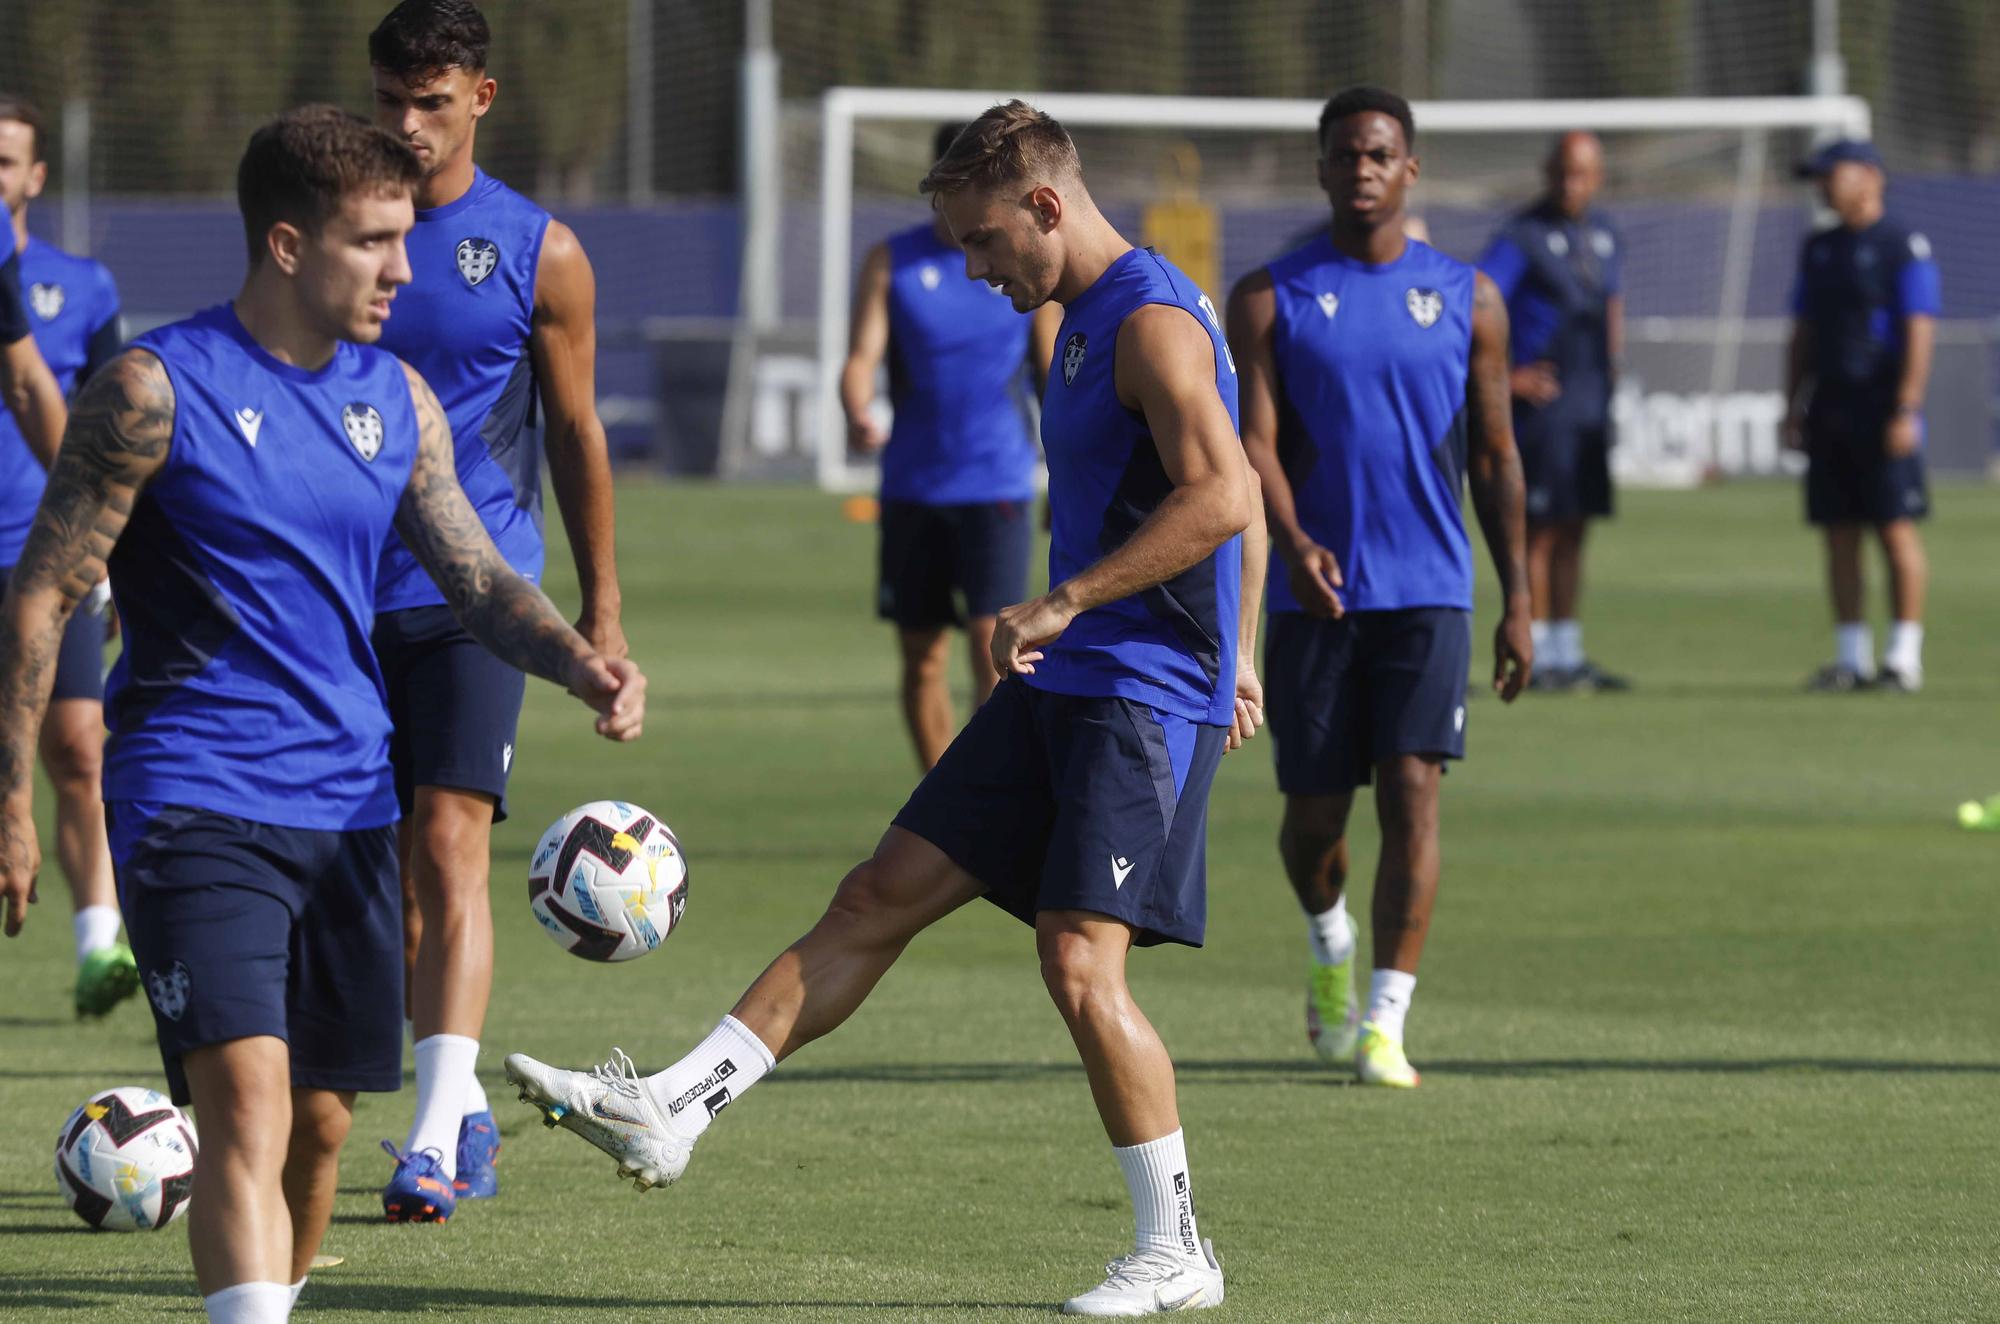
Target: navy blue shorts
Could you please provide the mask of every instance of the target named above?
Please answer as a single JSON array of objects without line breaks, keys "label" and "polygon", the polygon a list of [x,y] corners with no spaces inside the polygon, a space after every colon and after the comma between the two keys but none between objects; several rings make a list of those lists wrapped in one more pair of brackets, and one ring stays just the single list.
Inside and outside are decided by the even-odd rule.
[{"label": "navy blue shorts", "polygon": [[1602,423],[1577,425],[1542,410],[1515,409],[1516,436],[1524,473],[1527,521],[1531,524],[1554,523],[1611,516],[1613,509],[1609,435]]},{"label": "navy blue shorts", "polygon": [[495,823],[507,818],[506,792],[526,683],[525,675],[496,656],[465,631],[447,606],[429,606],[386,612],[377,617],[372,638],[385,683],[392,724],[391,756],[399,804],[405,817],[413,812],[416,786],[433,786],[484,793],[495,798]]},{"label": "navy blue shorts", "polygon": [[[51,701],[76,700],[102,702],[105,676],[104,653],[106,633],[104,620],[82,605],[73,612],[60,642],[51,697]],[[13,567],[0,568],[0,589],[11,579]]]},{"label": "navy blue shorts", "polygon": [[1845,524],[1883,525],[1902,519],[1922,520],[1930,513],[1923,453],[1897,458],[1887,457],[1882,446],[1887,417],[1873,413],[1863,416],[1823,416],[1810,419],[1806,430],[1808,463],[1805,484],[1808,522],[1818,525]]},{"label": "navy blue shorts", "polygon": [[1334,795],[1370,783],[1374,766],[1395,756],[1413,754],[1463,759],[1466,691],[1471,652],[1471,615],[1456,609],[1422,608],[1396,611],[1351,613],[1334,621],[1297,612],[1273,613],[1268,627],[1264,675],[1266,710],[1275,751],[1279,789],[1287,795]]},{"label": "navy blue shorts", "polygon": [[1206,916],[1205,836],[1208,792],[1227,740],[1225,728],[1196,724],[1126,699],[1071,696],[1040,691],[1016,677],[1001,682],[895,817],[894,824],[931,842],[987,888],[986,898],[1031,926],[1043,910],[1082,910],[1107,915],[1131,926],[1137,946],[1169,942],[1202,945]]},{"label": "navy blue shorts", "polygon": [[878,616],[904,629],[917,630],[965,624],[968,619],[993,616],[1002,608],[1025,600],[1031,538],[1030,503],[1013,501],[956,505],[935,505],[902,501],[885,501],[881,503],[878,596]]},{"label": "navy blue shorts", "polygon": [[283,828],[197,808],[115,800],[106,806],[110,843],[124,920],[153,1012],[172,1097],[177,1104],[190,1102],[181,1058],[198,1047],[269,1034],[288,1041],[293,1085],[341,1091],[393,1091],[400,1088],[404,1001],[402,910],[395,826],[342,831]]}]

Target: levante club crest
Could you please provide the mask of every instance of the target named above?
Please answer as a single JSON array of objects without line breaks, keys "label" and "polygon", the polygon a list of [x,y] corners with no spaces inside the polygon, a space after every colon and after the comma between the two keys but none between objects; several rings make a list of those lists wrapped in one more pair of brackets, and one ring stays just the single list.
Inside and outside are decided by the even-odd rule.
[{"label": "levante club crest", "polygon": [[455,251],[457,268],[470,287],[476,287],[489,277],[497,267],[499,259],[498,246],[488,239],[474,237],[461,240]]},{"label": "levante club crest", "polygon": [[1065,385],[1071,385],[1082,364],[1087,348],[1087,339],[1083,332],[1075,332],[1065,341],[1063,352],[1063,370]]},{"label": "levante club crest", "polygon": [[1437,321],[1444,309],[1441,293],[1434,289],[1413,287],[1406,292],[1406,305],[1412,318],[1420,327],[1429,328]]}]

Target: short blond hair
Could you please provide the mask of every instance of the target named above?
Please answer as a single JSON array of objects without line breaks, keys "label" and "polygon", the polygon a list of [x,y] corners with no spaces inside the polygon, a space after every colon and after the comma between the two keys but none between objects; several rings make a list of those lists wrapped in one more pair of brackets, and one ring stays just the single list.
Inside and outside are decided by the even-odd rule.
[{"label": "short blond hair", "polygon": [[1080,178],[1080,162],[1074,142],[1057,120],[1018,98],[989,109],[963,129],[920,183],[920,190],[936,199],[970,188],[985,190],[1028,181]]}]

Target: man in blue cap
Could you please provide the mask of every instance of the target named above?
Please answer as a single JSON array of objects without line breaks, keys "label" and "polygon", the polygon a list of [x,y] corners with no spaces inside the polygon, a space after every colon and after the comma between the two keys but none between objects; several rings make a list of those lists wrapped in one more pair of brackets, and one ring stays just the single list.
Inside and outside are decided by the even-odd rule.
[{"label": "man in blue cap", "polygon": [[[1810,688],[1844,693],[1873,686],[1915,692],[1922,684],[1923,609],[1928,567],[1917,524],[1929,511],[1923,464],[1923,401],[1931,367],[1941,287],[1928,240],[1886,214],[1884,165],[1872,143],[1844,139],[1823,146],[1799,171],[1815,181],[1838,223],[1805,241],[1793,298],[1794,326],[1786,370],[1787,445],[1807,453],[1807,519],[1826,531],[1829,582],[1836,621],[1836,658],[1811,678]],[[1879,673],[1863,608],[1862,542],[1872,526],[1888,560],[1893,627]]]}]

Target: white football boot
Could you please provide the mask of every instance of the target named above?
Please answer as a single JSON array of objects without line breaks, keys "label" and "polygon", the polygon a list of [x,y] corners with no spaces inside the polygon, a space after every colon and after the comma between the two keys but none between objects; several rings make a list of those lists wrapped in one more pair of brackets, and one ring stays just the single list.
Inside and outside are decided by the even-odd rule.
[{"label": "white football boot", "polygon": [[1063,1303],[1063,1314],[1104,1317],[1126,1317],[1216,1307],[1224,1301],[1224,1277],[1210,1240],[1202,1240],[1203,1261],[1197,1264],[1171,1252],[1152,1250],[1136,1251],[1107,1264],[1107,1281],[1087,1292]]},{"label": "white football boot", "polygon": [[542,1110],[546,1126],[567,1128],[618,1160],[618,1176],[631,1179],[639,1191],[670,1184],[679,1178],[690,1160],[693,1142],[670,1133],[664,1115],[644,1088],[629,1056],[614,1047],[612,1059],[586,1073],[551,1067],[523,1054],[510,1054],[504,1061],[505,1077],[520,1088],[520,1098]]}]

